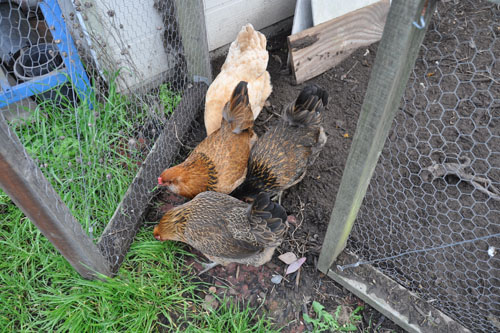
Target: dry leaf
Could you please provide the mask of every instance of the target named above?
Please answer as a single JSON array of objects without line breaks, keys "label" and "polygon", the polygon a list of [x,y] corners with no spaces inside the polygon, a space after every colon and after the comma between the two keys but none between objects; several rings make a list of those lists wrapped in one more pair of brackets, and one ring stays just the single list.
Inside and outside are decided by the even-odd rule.
[{"label": "dry leaf", "polygon": [[288,267],[285,274],[286,275],[290,274],[298,270],[306,260],[305,256],[291,263]]},{"label": "dry leaf", "polygon": [[297,259],[296,255],[292,252],[288,252],[279,256],[278,259],[279,259],[286,264],[289,265],[297,260]]}]

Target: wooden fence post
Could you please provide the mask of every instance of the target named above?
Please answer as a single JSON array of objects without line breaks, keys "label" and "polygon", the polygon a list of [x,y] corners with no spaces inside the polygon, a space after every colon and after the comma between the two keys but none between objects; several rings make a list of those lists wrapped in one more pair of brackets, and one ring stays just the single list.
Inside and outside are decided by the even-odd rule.
[{"label": "wooden fence post", "polygon": [[187,64],[187,69],[191,79],[195,82],[204,82],[208,85],[212,82],[212,77],[209,53],[204,11],[204,5],[202,0],[175,0],[176,13],[183,47]]},{"label": "wooden fence post", "polygon": [[[352,144],[321,252],[318,263],[319,270],[327,274],[330,267],[337,257],[345,247],[346,242],[366,192],[367,188],[402,98],[409,76],[414,64],[428,25],[436,6],[436,0],[421,0],[415,1],[393,0],[388,16],[373,68]],[[416,27],[414,22],[420,26],[422,14],[425,27]]]},{"label": "wooden fence post", "polygon": [[40,230],[79,273],[85,278],[93,279],[97,277],[96,272],[110,276],[110,269],[108,263],[92,240],[85,234],[80,224],[75,219],[68,208],[32,159],[28,155],[18,138],[1,116],[0,119],[0,186],[24,213]]}]

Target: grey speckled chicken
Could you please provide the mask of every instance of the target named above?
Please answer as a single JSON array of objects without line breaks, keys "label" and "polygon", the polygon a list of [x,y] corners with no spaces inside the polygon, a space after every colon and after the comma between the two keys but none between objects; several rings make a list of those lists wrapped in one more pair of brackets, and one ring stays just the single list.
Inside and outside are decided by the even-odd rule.
[{"label": "grey speckled chicken", "polygon": [[295,102],[285,108],[280,122],[259,138],[252,148],[248,162],[248,167],[245,181],[231,194],[238,198],[248,200],[254,199],[257,194],[263,191],[276,195],[281,199],[282,192],[301,181],[306,173],[307,167],[313,164],[326,142],[327,138],[322,126],[322,113],[328,102],[328,95],[326,91],[315,85],[309,85],[302,90]]},{"label": "grey speckled chicken", "polygon": [[167,212],[162,218],[160,222],[154,229],[154,237],[159,240],[173,240],[185,242],[201,252],[216,264],[226,265],[232,262],[257,266],[263,265],[272,258],[275,248],[281,244],[286,228],[285,223],[287,216],[285,210],[279,205],[270,201],[269,195],[265,193],[258,194],[255,200],[251,205],[222,193],[207,191],[199,194],[192,200]]}]

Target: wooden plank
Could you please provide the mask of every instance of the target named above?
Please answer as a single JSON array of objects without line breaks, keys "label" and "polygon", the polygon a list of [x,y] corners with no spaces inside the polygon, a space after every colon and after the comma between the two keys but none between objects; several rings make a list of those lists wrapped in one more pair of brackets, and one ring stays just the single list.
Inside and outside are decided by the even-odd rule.
[{"label": "wooden plank", "polygon": [[50,241],[56,248],[83,277],[91,279],[97,277],[96,272],[110,276],[109,264],[93,242],[84,232],[80,224],[75,220],[70,211],[26,151],[16,135],[9,127],[2,117],[0,117],[0,163],[0,186],[9,196],[13,201]]},{"label": "wooden plank", "polygon": [[228,1],[218,0],[204,0],[205,6],[205,17],[209,46],[209,50],[211,51],[230,43],[235,39],[242,26],[248,23],[252,23],[255,29],[260,30],[294,15],[295,4],[296,0],[232,0]]},{"label": "wooden plank", "polygon": [[212,78],[210,60],[208,50],[208,44],[206,30],[203,0],[175,0],[175,4],[178,24],[180,32],[184,54],[187,63],[187,67],[190,78],[197,82],[202,81],[207,84],[211,84]]},{"label": "wooden plank", "polygon": [[379,46],[354,137],[327,231],[318,263],[318,267],[322,272],[326,273],[336,258],[343,249],[362,202],[375,167],[396,113],[398,109],[411,71],[413,67],[421,44],[425,34],[426,29],[417,29],[411,22],[419,20],[424,3],[428,3],[424,18],[428,23],[436,5],[436,0],[422,0],[409,2],[402,0],[393,0],[382,39]]},{"label": "wooden plank", "polygon": [[113,273],[117,272],[142,222],[142,216],[151,198],[152,192],[157,184],[157,178],[164,169],[174,163],[178,154],[183,136],[191,127],[192,123],[200,113],[203,108],[207,86],[203,83],[195,83],[192,87],[186,90],[179,104],[167,122],[165,128],[148,155],[105,229],[98,242],[98,246],[109,262]]},{"label": "wooden plank", "polygon": [[320,74],[333,67],[339,63],[354,51],[360,47],[366,46],[380,40],[384,27],[387,14],[389,10],[390,4],[390,0],[382,0],[376,3],[349,13],[342,16],[292,35],[288,37],[288,45],[291,62],[291,68],[297,84],[301,83]]},{"label": "wooden plank", "polygon": [[[337,268],[333,267],[328,270],[328,276],[343,286],[358,297],[369,304],[385,316],[407,331],[416,333],[425,332],[446,332],[465,333],[471,331],[466,328],[429,304],[421,299],[415,294],[405,288],[370,265],[365,265],[354,268],[350,268],[345,271],[341,271]],[[355,255],[343,253],[337,261],[342,264],[357,262],[358,258]]]}]

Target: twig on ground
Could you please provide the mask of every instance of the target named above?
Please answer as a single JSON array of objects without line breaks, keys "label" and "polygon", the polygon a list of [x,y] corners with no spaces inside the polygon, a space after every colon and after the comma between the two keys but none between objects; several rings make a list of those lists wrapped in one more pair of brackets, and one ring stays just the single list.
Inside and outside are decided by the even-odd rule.
[{"label": "twig on ground", "polygon": [[450,163],[434,164],[424,169],[425,170],[429,171],[432,176],[432,179],[426,181],[431,181],[436,178],[440,178],[450,174],[456,175],[458,177],[463,181],[469,182],[474,188],[487,195],[495,200],[500,200],[500,191],[496,187],[492,185],[492,181],[487,178],[474,175],[464,170],[471,165],[471,159],[468,157],[463,157],[458,159],[460,163]]},{"label": "twig on ground", "polygon": [[295,288],[297,292],[298,290],[298,289],[300,281],[300,276],[301,268],[299,268],[297,272],[295,284]]},{"label": "twig on ground", "polygon": [[341,80],[345,80],[348,74],[355,68],[358,63],[358,61],[356,61],[352,67],[344,74],[343,73],[340,77]]},{"label": "twig on ground", "polygon": [[184,147],[190,149],[188,150],[193,150],[194,148],[195,147],[191,147],[186,145],[182,143],[178,136],[176,125],[175,121],[174,123],[174,130],[176,138],[180,145]]},{"label": "twig on ground", "polygon": [[[311,323],[307,322],[304,322],[305,325],[308,331],[313,331],[313,327]],[[307,314],[308,316],[308,312],[307,305],[305,302],[302,306],[302,310],[303,314]]]}]

